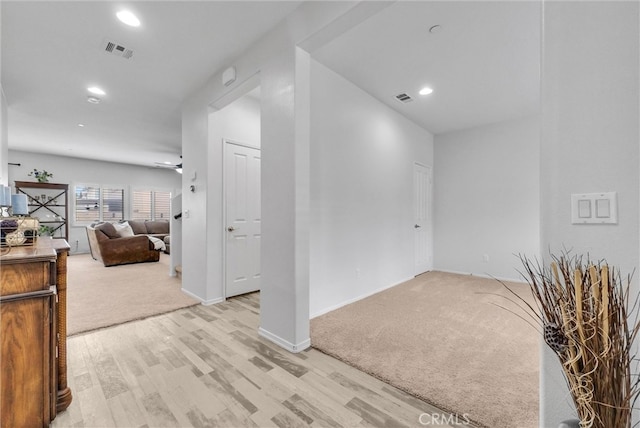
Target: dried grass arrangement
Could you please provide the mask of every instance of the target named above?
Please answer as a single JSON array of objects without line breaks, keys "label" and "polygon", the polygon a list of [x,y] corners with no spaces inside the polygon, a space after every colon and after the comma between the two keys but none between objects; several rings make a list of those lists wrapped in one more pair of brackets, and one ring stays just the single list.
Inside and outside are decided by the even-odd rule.
[{"label": "dried grass arrangement", "polygon": [[578,414],[581,428],[630,428],[632,423],[632,411],[640,391],[638,377],[634,371],[637,363],[634,342],[640,328],[638,320],[638,296],[634,297],[630,307],[630,276],[623,282],[618,269],[611,268],[604,262],[593,263],[588,260],[584,264],[582,258],[563,254],[560,258],[553,256],[549,269],[520,255],[525,270],[521,273],[530,286],[537,308],[535,308],[513,293],[526,307],[527,311],[536,322],[547,344],[558,356]]}]

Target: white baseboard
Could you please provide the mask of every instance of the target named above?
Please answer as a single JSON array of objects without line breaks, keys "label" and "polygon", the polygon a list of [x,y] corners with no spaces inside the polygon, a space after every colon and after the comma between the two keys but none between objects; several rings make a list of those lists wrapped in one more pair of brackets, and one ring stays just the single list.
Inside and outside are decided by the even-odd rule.
[{"label": "white baseboard", "polygon": [[309,338],[298,344],[294,344],[266,330],[261,327],[260,326],[258,331],[259,335],[274,343],[292,353],[298,353],[310,347],[311,342]]},{"label": "white baseboard", "polygon": [[520,283],[525,283],[525,281],[521,278],[516,279],[514,278],[498,277],[487,274],[482,274],[466,272],[452,270],[440,269],[432,269],[435,271],[462,275],[473,276],[490,279],[500,280],[500,281]]},{"label": "white baseboard", "polygon": [[195,299],[200,301],[202,305],[208,306],[211,305],[224,302],[225,298],[221,297],[213,299],[207,300],[205,300],[198,296],[183,288],[181,288],[181,291],[191,297]]},{"label": "white baseboard", "polygon": [[383,291],[401,284],[410,280],[415,277],[409,277],[393,284],[384,286],[367,293],[358,296],[348,300],[335,305],[325,308],[310,315],[310,319],[312,319],[338,309],[342,307],[366,298]]},{"label": "white baseboard", "polygon": [[202,300],[202,305],[208,306],[211,305],[221,303],[226,301],[227,300],[223,297],[221,297],[217,298],[208,300]]}]

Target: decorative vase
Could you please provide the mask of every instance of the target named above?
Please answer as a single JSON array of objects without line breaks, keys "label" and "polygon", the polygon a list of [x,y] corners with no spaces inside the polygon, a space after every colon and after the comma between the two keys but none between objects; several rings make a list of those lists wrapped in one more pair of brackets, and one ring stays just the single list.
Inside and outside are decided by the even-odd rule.
[{"label": "decorative vase", "polygon": [[38,182],[43,183],[48,183],[48,178],[45,176],[40,176],[37,178]]}]

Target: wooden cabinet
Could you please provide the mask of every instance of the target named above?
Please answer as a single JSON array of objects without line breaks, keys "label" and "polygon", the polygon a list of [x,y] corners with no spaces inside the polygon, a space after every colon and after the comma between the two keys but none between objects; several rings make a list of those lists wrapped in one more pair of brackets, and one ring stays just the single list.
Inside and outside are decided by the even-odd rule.
[{"label": "wooden cabinet", "polygon": [[[71,402],[71,393],[66,384],[66,304],[66,292],[61,306],[56,282],[62,281],[66,284],[66,272],[60,272],[60,268],[66,269],[66,254],[69,245],[63,240],[39,239],[35,246],[15,247],[7,254],[0,256],[0,362],[2,366],[0,373],[0,427],[47,427],[59,411],[64,410]],[[59,388],[61,374],[64,378],[64,388]],[[62,361],[61,350],[65,361]]]},{"label": "wooden cabinet", "polygon": [[51,230],[51,236],[54,238],[61,238],[67,240],[69,236],[68,218],[68,184],[15,181],[16,193],[26,194],[28,198],[29,214],[32,217],[37,217],[41,226],[45,226]]}]

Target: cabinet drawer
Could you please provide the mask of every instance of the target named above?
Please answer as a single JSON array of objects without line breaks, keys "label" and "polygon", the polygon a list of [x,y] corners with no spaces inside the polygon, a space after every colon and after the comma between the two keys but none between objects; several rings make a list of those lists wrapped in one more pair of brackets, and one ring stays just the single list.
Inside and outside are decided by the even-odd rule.
[{"label": "cabinet drawer", "polygon": [[50,275],[51,263],[46,260],[41,262],[23,263],[2,263],[0,267],[0,295],[5,296],[9,294],[17,294],[48,289],[50,285],[54,285],[50,282]]}]

